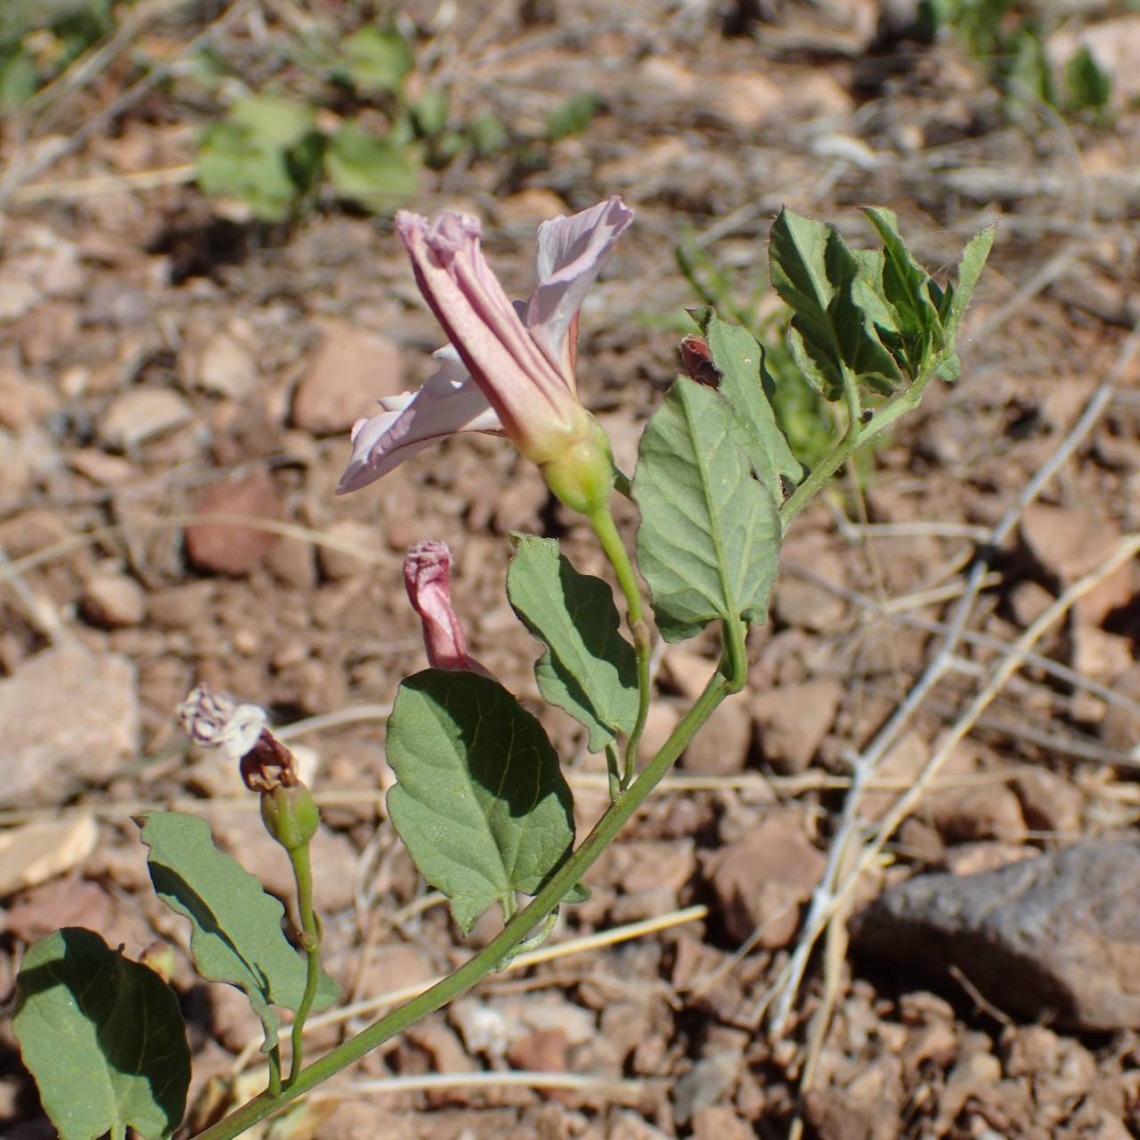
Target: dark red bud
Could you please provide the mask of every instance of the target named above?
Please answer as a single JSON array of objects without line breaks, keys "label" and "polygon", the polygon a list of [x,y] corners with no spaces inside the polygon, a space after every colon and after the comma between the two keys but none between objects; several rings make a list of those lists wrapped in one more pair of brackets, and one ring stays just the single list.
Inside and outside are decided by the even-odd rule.
[{"label": "dark red bud", "polygon": [[706,338],[693,334],[683,338],[680,345],[683,364],[687,375],[696,382],[715,389],[719,388],[722,374],[713,363],[711,353]]}]

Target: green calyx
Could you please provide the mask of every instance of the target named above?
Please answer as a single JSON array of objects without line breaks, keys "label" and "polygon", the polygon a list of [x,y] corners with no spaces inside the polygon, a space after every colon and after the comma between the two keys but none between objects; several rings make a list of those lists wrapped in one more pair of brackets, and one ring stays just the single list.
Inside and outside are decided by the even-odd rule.
[{"label": "green calyx", "polygon": [[318,829],[320,820],[319,810],[309,790],[303,784],[289,787],[280,786],[261,795],[261,812],[264,825],[271,836],[290,853],[306,847]]},{"label": "green calyx", "polygon": [[608,504],[615,480],[615,472],[609,438],[593,416],[586,415],[586,430],[557,457],[542,464],[540,470],[549,489],[569,509],[590,517]]}]

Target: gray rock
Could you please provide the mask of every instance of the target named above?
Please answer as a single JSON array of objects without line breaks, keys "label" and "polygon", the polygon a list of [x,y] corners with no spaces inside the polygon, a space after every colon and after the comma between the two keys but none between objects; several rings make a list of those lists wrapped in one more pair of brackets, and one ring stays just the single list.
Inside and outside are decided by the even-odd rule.
[{"label": "gray rock", "polygon": [[852,945],[864,952],[941,975],[955,965],[1000,1010],[1035,1022],[1046,1018],[1062,1029],[1105,1031],[1140,1027],[1140,842],[1096,840],[990,872],[960,877],[948,874],[922,875],[891,888],[851,922]]},{"label": "gray rock", "polygon": [[57,803],[83,783],[99,783],[110,779],[138,749],[139,715],[134,668],[127,659],[110,653],[96,657],[77,647],[66,646],[42,652],[25,663],[13,676],[0,682],[0,725],[4,726],[4,778],[0,786],[0,806]]}]

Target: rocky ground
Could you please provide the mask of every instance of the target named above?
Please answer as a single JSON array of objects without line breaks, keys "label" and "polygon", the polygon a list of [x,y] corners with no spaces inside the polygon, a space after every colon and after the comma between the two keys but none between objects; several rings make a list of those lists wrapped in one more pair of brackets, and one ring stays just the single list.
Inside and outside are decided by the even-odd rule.
[{"label": "rocky ground", "polygon": [[[1140,376],[1135,360],[1139,123],[1130,103],[1140,64],[1140,19],[1099,4],[1065,21],[1053,46],[1094,31],[1113,49],[1114,107],[1096,122],[1029,105],[1012,118],[988,67],[951,39],[908,39],[905,3],[539,3],[405,6],[425,82],[448,86],[457,115],[491,114],[525,133],[577,95],[597,98],[594,119],[529,165],[510,152],[424,174],[417,209],[461,206],[483,216],[492,261],[517,296],[530,290],[535,223],[619,192],[638,213],[581,319],[580,380],[627,470],[640,428],[678,370],[676,345],[695,295],[675,264],[677,243],[697,243],[738,282],[743,306],[764,274],[766,228],[781,205],[836,223],[852,243],[871,241],[858,204],[890,205],[919,258],[941,271],[980,227],[998,222],[995,251],[968,320],[962,381],[940,390],[798,522],[786,545],[771,623],[751,636],[751,689],[722,708],[669,783],[588,879],[594,897],[566,913],[549,944],[567,952],[500,977],[371,1056],[275,1137],[662,1137],[1124,1137],[1140,1134],[1140,855],[1131,834],[1138,813]],[[200,1121],[253,1066],[259,1027],[238,993],[194,982],[183,923],[153,899],[132,814],[171,803],[209,818],[219,842],[286,898],[289,872],[236,779],[215,756],[188,753],[172,710],[199,679],[267,707],[310,763],[325,816],[314,854],[332,970],[353,1002],[372,1002],[438,975],[469,953],[385,822],[384,714],[400,677],[423,666],[419,629],[399,579],[404,550],[419,539],[445,539],[456,553],[455,593],[476,656],[526,700],[535,699],[534,646],[505,600],[510,530],[558,536],[581,569],[600,568],[583,526],[551,502],[539,477],[498,440],[464,440],[424,454],[365,493],[334,498],[353,420],[425,376],[440,333],[418,298],[390,221],[320,202],[293,225],[266,226],[186,183],[196,133],[218,105],[165,83],[122,99],[140,58],[171,60],[217,18],[215,49],[235,67],[269,68],[310,20],[348,21],[340,6],[275,3],[190,7],[137,29],[133,46],[37,116],[9,115],[0,152],[0,709],[6,774],[0,792],[0,992],[9,993],[25,947],[59,925],[90,925],[133,957],[159,938],[179,949],[175,983],[191,1026]],[[662,655],[650,734],[661,740],[712,667],[716,645],[701,641]],[[14,1140],[51,1136],[7,1029],[0,1030],[0,1132]],[[583,826],[601,811],[606,788],[591,759],[569,764]],[[645,920],[665,928],[586,950],[573,940]],[[543,714],[563,757],[579,756],[582,740],[565,717]],[[333,1044],[369,1012],[317,1026],[312,1049]],[[194,525],[195,512],[253,516],[256,527]],[[828,921],[808,904],[823,881],[838,900]],[[889,718],[926,678],[904,723]]]}]

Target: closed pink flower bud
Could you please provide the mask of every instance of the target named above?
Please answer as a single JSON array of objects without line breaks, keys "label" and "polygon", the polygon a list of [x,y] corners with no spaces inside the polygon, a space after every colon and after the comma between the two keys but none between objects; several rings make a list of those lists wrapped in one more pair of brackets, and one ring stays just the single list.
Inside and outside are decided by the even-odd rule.
[{"label": "closed pink flower bud", "polygon": [[459,618],[452,606],[450,584],[451,554],[446,544],[438,541],[424,541],[409,549],[404,564],[404,578],[409,599],[422,621],[424,641],[429,663],[435,668],[454,671],[472,671],[490,677],[491,673],[467,652],[465,635]]}]

